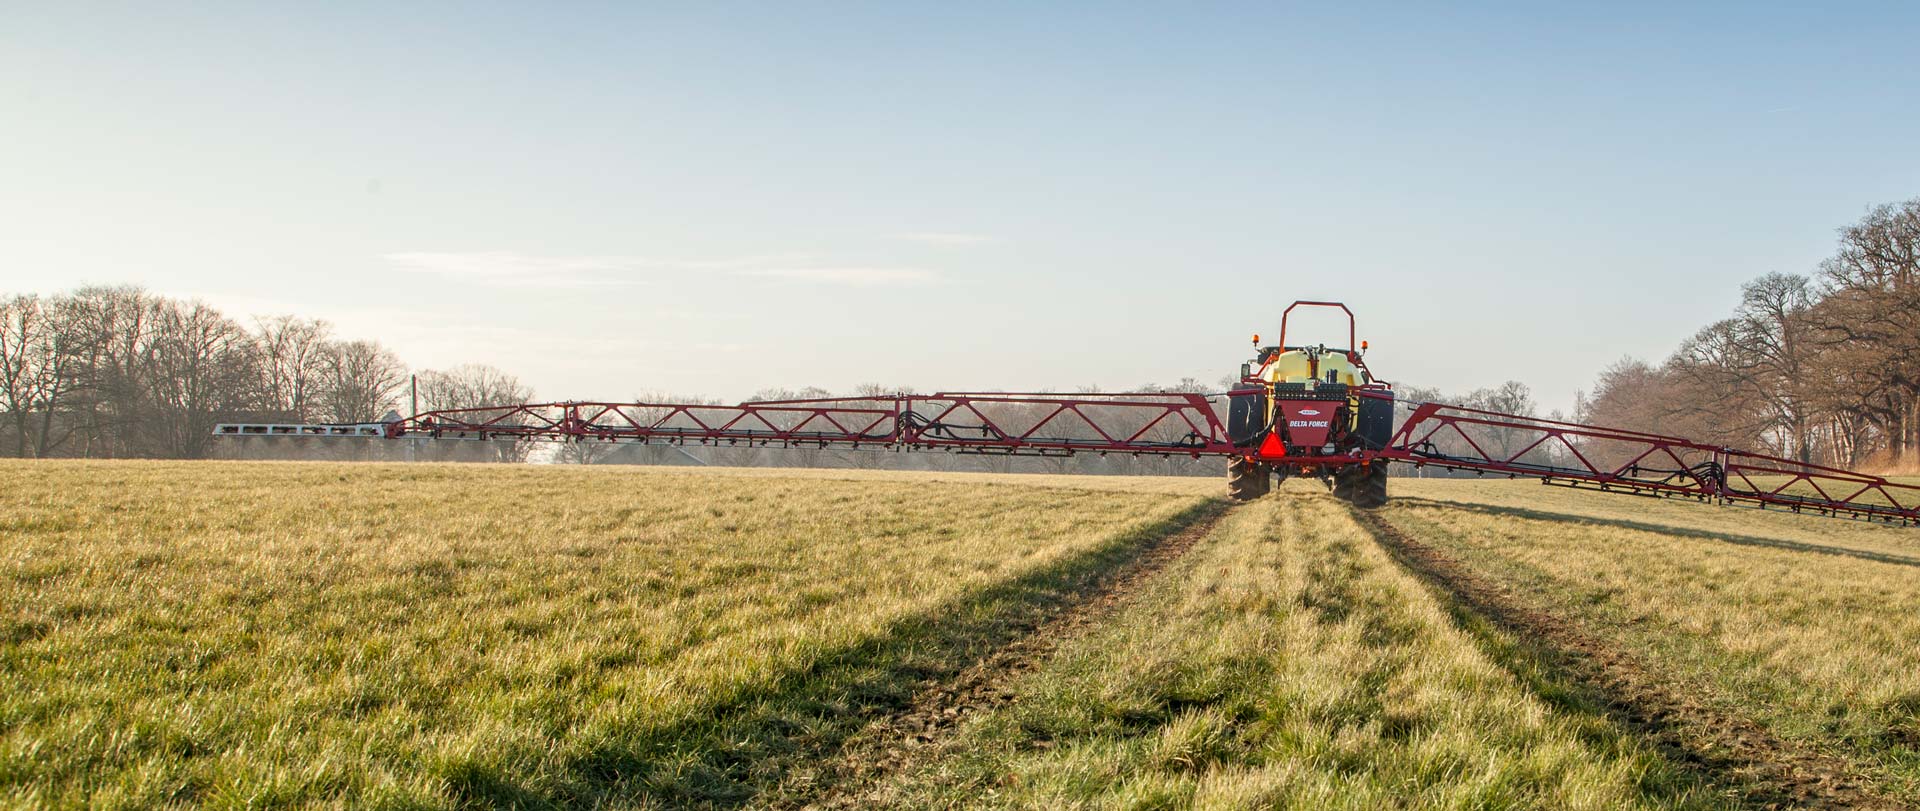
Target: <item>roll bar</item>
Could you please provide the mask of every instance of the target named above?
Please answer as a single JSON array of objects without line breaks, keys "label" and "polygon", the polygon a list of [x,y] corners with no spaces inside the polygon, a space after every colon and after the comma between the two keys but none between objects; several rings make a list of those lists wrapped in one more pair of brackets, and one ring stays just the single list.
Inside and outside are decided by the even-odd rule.
[{"label": "roll bar", "polygon": [[1283,313],[1279,346],[1284,351],[1287,346],[1286,339],[1288,318],[1294,309],[1303,306],[1326,307],[1335,307],[1346,313],[1349,321],[1349,343],[1346,349],[1352,351],[1358,349],[1354,315],[1348,307],[1341,302],[1309,301],[1300,300],[1289,305]]}]

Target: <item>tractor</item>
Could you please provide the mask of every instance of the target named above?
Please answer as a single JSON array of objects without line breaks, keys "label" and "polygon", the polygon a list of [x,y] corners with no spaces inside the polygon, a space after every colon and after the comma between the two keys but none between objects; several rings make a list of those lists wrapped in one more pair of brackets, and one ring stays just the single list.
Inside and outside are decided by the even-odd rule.
[{"label": "tractor", "polygon": [[[1363,508],[1376,508],[1387,503],[1387,461],[1374,455],[1387,448],[1393,429],[1394,394],[1390,384],[1374,378],[1364,361],[1366,342],[1356,342],[1353,315],[1342,303],[1299,301],[1282,313],[1280,340],[1276,345],[1260,346],[1260,335],[1253,335],[1256,357],[1242,365],[1239,384],[1229,392],[1228,437],[1237,452],[1227,460],[1229,497],[1246,501],[1268,494],[1275,480],[1309,476],[1323,481],[1337,497]],[[1288,320],[1301,307],[1339,308],[1348,318],[1349,338],[1346,347],[1288,344]]]}]

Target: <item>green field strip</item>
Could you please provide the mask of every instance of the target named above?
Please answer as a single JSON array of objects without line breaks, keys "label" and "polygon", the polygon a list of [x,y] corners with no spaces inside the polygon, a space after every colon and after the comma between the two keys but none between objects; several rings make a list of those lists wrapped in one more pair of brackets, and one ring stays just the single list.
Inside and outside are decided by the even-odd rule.
[{"label": "green field strip", "polygon": [[629,470],[294,464],[0,463],[0,613],[11,630],[0,643],[0,806],[42,808],[576,806],[739,805],[779,779],[779,769],[830,748],[862,712],[883,711],[925,677],[961,662],[1154,537],[1219,508],[1213,500],[1165,494],[890,478],[654,476]]},{"label": "green field strip", "polygon": [[746,804],[780,781],[793,766],[825,758],[874,718],[903,708],[923,683],[949,678],[984,654],[1030,631],[1041,617],[1075,600],[1075,595],[1136,556],[1143,547],[1222,513],[1225,503],[1208,500],[1074,556],[970,592],[926,612],[894,620],[881,635],[819,657],[808,668],[734,697],[705,716],[666,727],[615,728],[568,759],[556,784],[539,793],[491,778],[453,787],[456,799],[483,803],[570,807],[638,798],[675,807],[725,808]]},{"label": "green field strip", "polygon": [[1465,491],[1445,501],[1402,500],[1386,512],[1395,525],[1511,589],[1516,598],[1607,640],[1692,699],[1726,714],[1752,720],[1795,746],[1844,758],[1883,793],[1912,803],[1920,798],[1920,591],[1910,559],[1878,549],[1899,549],[1903,530],[1880,528],[1885,540],[1854,530],[1845,546],[1811,544],[1794,532],[1773,538],[1774,524],[1739,521],[1750,513],[1729,513],[1718,532],[1692,525],[1668,527],[1619,506],[1613,516],[1562,517],[1554,512],[1517,513],[1511,508],[1473,504]]},{"label": "green field strip", "polygon": [[1400,570],[1341,503],[1303,488],[1291,488],[1238,510],[1102,629],[1065,644],[1041,670],[1017,681],[1012,702],[965,725],[954,739],[862,800],[862,805],[891,807],[1084,808],[1718,808],[1728,802],[1599,714],[1545,701],[1488,655],[1416,578]]}]

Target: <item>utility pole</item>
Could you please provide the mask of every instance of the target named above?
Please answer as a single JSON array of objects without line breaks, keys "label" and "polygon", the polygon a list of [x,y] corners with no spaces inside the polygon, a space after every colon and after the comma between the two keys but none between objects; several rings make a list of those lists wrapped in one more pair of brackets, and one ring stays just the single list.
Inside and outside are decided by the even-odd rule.
[{"label": "utility pole", "polygon": [[[417,374],[410,374],[410,416],[418,415],[419,411],[418,405]],[[418,446],[421,441],[419,437],[406,437],[406,461],[411,462],[416,460]]]}]

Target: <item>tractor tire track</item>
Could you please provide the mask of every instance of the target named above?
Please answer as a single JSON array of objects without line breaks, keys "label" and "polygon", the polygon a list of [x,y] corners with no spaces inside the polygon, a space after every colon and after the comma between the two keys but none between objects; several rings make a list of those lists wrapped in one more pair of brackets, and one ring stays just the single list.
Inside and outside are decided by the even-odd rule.
[{"label": "tractor tire track", "polygon": [[1632,657],[1567,620],[1528,607],[1508,588],[1478,576],[1451,556],[1400,531],[1377,513],[1355,510],[1360,521],[1401,565],[1448,594],[1458,605],[1541,650],[1555,670],[1604,703],[1611,717],[1660,749],[1670,760],[1701,775],[1711,783],[1737,793],[1742,803],[1755,808],[1828,808],[1903,809],[1909,806],[1877,794],[1844,760],[1783,740],[1755,722],[1708,705],[1679,692]]},{"label": "tractor tire track", "polygon": [[948,738],[969,717],[1004,706],[1016,696],[1010,684],[1019,677],[1037,670],[1061,645],[1090,631],[1131,600],[1154,578],[1209,534],[1233,508],[1224,505],[1181,529],[1148,542],[1128,562],[1037,620],[1031,631],[991,651],[949,680],[929,684],[899,713],[875,721],[844,746],[819,775],[800,786],[790,785],[768,808],[842,809],[864,807],[862,795]]}]

